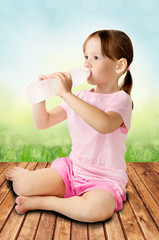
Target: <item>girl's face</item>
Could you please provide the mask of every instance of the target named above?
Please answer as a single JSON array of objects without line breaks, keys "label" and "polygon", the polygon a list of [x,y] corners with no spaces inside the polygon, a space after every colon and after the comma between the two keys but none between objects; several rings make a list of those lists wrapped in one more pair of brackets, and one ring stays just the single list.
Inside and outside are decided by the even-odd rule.
[{"label": "girl's face", "polygon": [[116,67],[117,63],[109,58],[105,56],[102,55],[101,48],[101,41],[99,37],[97,36],[92,38],[87,41],[84,54],[85,58],[84,68],[85,67],[86,67],[90,69],[92,73],[90,77],[89,77],[87,81],[91,84],[93,85],[97,85],[110,82],[112,83],[113,80],[116,80],[117,77],[116,72]]}]

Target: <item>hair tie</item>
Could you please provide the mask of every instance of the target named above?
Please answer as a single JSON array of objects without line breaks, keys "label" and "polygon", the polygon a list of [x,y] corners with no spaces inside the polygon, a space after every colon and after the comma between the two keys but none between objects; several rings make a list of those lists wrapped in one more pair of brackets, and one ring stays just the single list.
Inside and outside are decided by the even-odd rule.
[{"label": "hair tie", "polygon": [[130,71],[130,64],[127,69],[127,71]]}]

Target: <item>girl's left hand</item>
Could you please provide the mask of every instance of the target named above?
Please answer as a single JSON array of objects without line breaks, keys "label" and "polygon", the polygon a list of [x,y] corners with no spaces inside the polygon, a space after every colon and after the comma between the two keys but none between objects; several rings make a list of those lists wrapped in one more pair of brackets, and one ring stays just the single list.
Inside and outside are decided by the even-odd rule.
[{"label": "girl's left hand", "polygon": [[71,93],[72,85],[72,79],[70,74],[66,72],[59,72],[49,75],[49,77],[55,78],[57,79],[58,89],[57,95],[58,95],[63,98],[64,98],[65,94],[70,93]]}]

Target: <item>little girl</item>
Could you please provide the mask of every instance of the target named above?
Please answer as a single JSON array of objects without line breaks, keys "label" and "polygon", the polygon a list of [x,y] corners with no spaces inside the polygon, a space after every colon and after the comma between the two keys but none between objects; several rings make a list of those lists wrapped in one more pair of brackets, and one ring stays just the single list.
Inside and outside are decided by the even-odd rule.
[{"label": "little girl", "polygon": [[[49,168],[32,171],[16,167],[7,172],[6,177],[8,180],[13,181],[13,188],[15,192],[19,196],[16,200],[16,209],[17,213],[22,214],[29,210],[40,209],[56,211],[73,219],[85,222],[94,222],[103,221],[111,217],[114,211],[118,211],[123,208],[123,203],[126,199],[126,192],[125,187],[127,182],[126,165],[124,157],[126,150],[125,143],[130,126],[132,111],[132,102],[130,95],[132,84],[132,79],[130,71],[130,65],[133,59],[133,49],[131,41],[124,32],[116,30],[102,30],[93,33],[86,39],[83,46],[83,50],[85,58],[84,67],[90,68],[91,74],[87,80],[89,84],[97,86],[88,90],[83,90],[73,94],[72,91],[72,80],[69,74],[60,72],[49,75],[40,75],[39,79],[40,81],[54,76],[58,81],[58,95],[64,100],[62,104],[48,112],[46,110],[45,101],[37,104],[33,104],[33,117],[35,125],[38,129],[45,129],[53,126],[67,119],[72,140],[72,150],[69,157],[56,159]],[[125,77],[121,85],[118,84],[119,78],[125,73]]]}]

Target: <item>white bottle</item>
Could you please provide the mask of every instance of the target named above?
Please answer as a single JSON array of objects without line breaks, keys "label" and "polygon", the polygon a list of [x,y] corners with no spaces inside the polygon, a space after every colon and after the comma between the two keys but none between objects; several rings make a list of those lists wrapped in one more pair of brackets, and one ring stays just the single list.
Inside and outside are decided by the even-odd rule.
[{"label": "white bottle", "polygon": [[[28,86],[26,90],[26,94],[30,102],[34,104],[36,103],[39,103],[57,94],[57,79],[55,78],[50,78],[48,79],[39,81]],[[89,77],[91,73],[89,69],[87,68],[82,69],[78,68],[76,68],[68,71],[70,74],[72,78],[73,83],[73,87],[79,86],[80,85]]]}]

